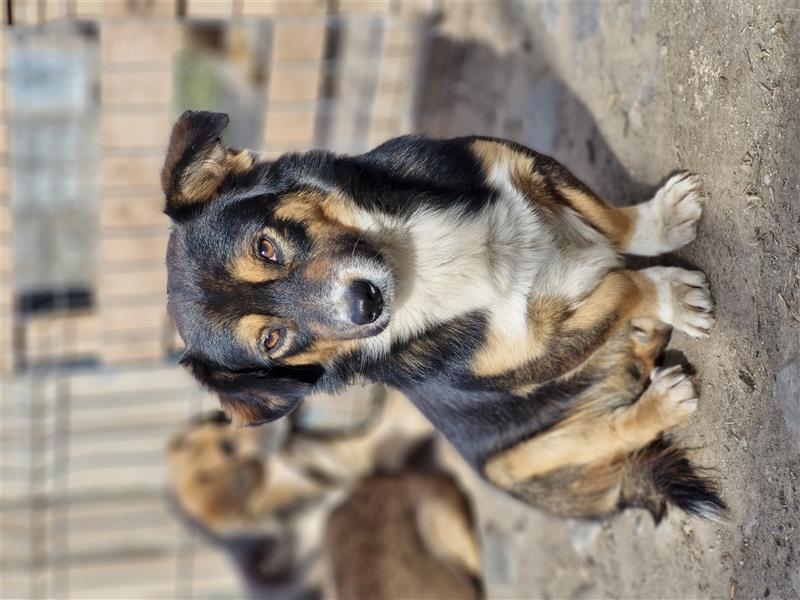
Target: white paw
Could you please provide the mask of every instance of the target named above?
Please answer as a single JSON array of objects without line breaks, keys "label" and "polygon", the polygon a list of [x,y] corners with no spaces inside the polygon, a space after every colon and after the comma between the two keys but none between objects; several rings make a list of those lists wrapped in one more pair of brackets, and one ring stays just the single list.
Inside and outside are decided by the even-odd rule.
[{"label": "white paw", "polygon": [[653,281],[657,289],[658,316],[660,320],[693,337],[706,337],[714,322],[712,297],[705,274],[699,271],[692,271],[675,267],[654,267],[640,271]]},{"label": "white paw", "polygon": [[695,239],[700,218],[702,214],[703,198],[700,194],[701,182],[697,175],[687,172],[682,172],[672,177],[657,192],[651,200],[638,206],[635,228],[626,251],[632,254],[651,256],[673,251],[689,243]]},{"label": "white paw", "polygon": [[694,385],[682,368],[682,364],[668,368],[655,368],[651,373],[651,383],[649,387],[650,392],[657,394],[658,407],[664,421],[670,426],[674,426],[687,419],[697,411],[698,400]]}]

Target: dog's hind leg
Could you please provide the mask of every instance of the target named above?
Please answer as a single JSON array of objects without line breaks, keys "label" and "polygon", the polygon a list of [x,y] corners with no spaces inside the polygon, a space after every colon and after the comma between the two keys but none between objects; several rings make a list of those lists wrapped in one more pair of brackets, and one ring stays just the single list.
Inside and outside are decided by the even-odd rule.
[{"label": "dog's hind leg", "polygon": [[518,482],[569,466],[579,466],[593,463],[604,457],[609,459],[641,449],[663,432],[683,422],[693,414],[697,407],[697,397],[692,383],[681,366],[654,370],[651,384],[636,402],[605,415],[597,415],[591,410],[577,412],[545,432],[487,461],[484,472],[491,481],[505,488],[511,488]]},{"label": "dog's hind leg", "polygon": [[[664,431],[684,421],[697,409],[697,399],[693,384],[680,366],[667,369],[653,369],[654,362],[666,343],[669,330],[651,320],[638,320],[631,332],[632,354],[615,351],[604,360],[623,362],[600,382],[575,399],[574,408],[566,417],[542,433],[490,458],[485,464],[484,472],[491,481],[507,489],[522,481],[566,467],[575,467],[626,454],[644,447]],[[650,384],[636,401],[632,401],[641,389],[642,380],[647,378],[649,370]]]},{"label": "dog's hind leg", "polygon": [[[698,474],[686,456],[685,451],[662,436],[663,432],[681,423],[696,410],[697,399],[693,385],[680,366],[662,370],[653,366],[668,340],[669,328],[652,319],[636,319],[632,324],[628,354],[615,350],[603,359],[604,363],[621,362],[619,370],[576,398],[573,412],[546,431],[489,459],[483,470],[489,480],[528,502],[564,516],[595,517],[606,515],[626,506],[640,506],[649,509],[657,521],[663,515],[668,501],[693,514],[715,519],[726,510],[713,484]],[[651,383],[635,402],[624,399],[637,396],[648,378]]]}]

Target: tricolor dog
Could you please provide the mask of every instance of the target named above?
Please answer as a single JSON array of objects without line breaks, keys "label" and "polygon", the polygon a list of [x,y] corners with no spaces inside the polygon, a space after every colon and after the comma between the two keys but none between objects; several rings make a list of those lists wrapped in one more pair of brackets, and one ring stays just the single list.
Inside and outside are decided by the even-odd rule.
[{"label": "tricolor dog", "polygon": [[704,273],[667,266],[630,271],[621,259],[624,254],[653,256],[675,250],[694,240],[702,209],[699,178],[686,172],[674,176],[647,202],[622,210],[608,205],[553,159],[506,140],[476,137],[436,140],[414,135],[391,140],[361,156],[342,156],[318,150],[262,162],[252,152],[229,149],[220,139],[228,115],[189,111],[174,126],[162,175],[167,213],[174,223],[167,254],[169,310],[187,347],[183,361],[203,384],[217,393],[227,414],[238,424],[264,423],[287,414],[311,392],[337,390],[360,378],[401,389],[484,477],[522,500],[561,515],[596,518],[629,506],[646,507],[659,519],[670,502],[691,513],[717,518],[725,508],[714,486],[691,465],[684,450],[664,434],[690,417],[698,405],[694,386],[682,367],[656,367],[672,327],[699,338],[713,325],[711,294]]}]

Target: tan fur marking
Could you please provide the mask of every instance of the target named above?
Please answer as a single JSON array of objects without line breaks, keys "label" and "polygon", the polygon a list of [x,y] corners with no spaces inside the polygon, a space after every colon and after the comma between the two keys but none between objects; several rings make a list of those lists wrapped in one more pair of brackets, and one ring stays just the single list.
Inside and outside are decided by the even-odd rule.
[{"label": "tan fur marking", "polygon": [[661,354],[668,341],[669,334],[672,329],[667,325],[654,319],[638,318],[632,320],[631,324],[633,329],[631,336],[634,342],[633,352],[641,367],[641,381],[646,381],[654,367],[656,361]]},{"label": "tan fur marking", "polygon": [[245,347],[252,348],[258,341],[263,332],[271,323],[271,319],[267,316],[255,314],[250,314],[243,317],[237,322],[234,329],[234,333],[237,338]]},{"label": "tan fur marking", "polygon": [[472,372],[478,377],[487,377],[501,374],[519,367],[543,354],[558,325],[566,316],[567,304],[557,298],[536,298],[530,304],[528,310],[528,327],[519,337],[509,337],[503,333],[494,329],[488,330],[486,341],[474,357],[472,364]]},{"label": "tan fur marking", "polygon": [[295,365],[322,364],[338,354],[343,354],[356,347],[357,341],[323,340],[317,340],[312,347],[300,353],[289,356],[281,360],[285,365]]},{"label": "tan fur marking", "polygon": [[468,516],[463,510],[461,499],[443,496],[424,497],[417,509],[417,528],[424,544],[433,555],[446,562],[464,569],[473,576],[478,576],[482,573],[480,548]]},{"label": "tan fur marking", "polygon": [[495,169],[507,172],[511,183],[530,200],[546,204],[552,204],[552,199],[548,193],[545,184],[545,177],[534,170],[535,162],[533,158],[517,151],[504,144],[482,140],[478,140],[471,143],[471,148],[481,164],[485,175],[489,176]]},{"label": "tan fur marking", "polygon": [[304,272],[304,277],[310,281],[324,281],[331,277],[334,267],[334,256],[324,254],[322,255],[316,255],[310,259],[306,265]]},{"label": "tan fur marking", "polygon": [[250,498],[248,503],[249,513],[256,517],[262,517],[281,510],[298,503],[305,499],[318,495],[322,490],[321,486],[315,482],[306,478],[295,470],[288,467],[280,457],[270,459],[268,471],[268,485],[261,487],[261,493]]},{"label": "tan fur marking", "polygon": [[598,515],[613,513],[617,507],[622,485],[623,459],[615,458],[610,461],[602,460],[584,466],[580,477],[570,485],[570,494],[563,498],[561,505],[565,504],[570,496],[574,499],[577,495],[578,501],[573,500],[573,504],[578,504],[575,508],[590,500],[591,508],[587,511],[588,506],[580,507],[584,510],[576,511],[577,514]]},{"label": "tan fur marking", "polygon": [[511,338],[496,330],[490,330],[483,346],[476,354],[472,363],[472,371],[475,375],[485,377],[503,374],[520,367],[543,354],[554,334],[559,331],[572,334],[587,330],[601,323],[611,315],[615,315],[617,321],[606,334],[607,339],[617,331],[618,327],[628,319],[636,317],[656,317],[657,300],[655,287],[651,281],[634,271],[618,270],[607,274],[600,284],[580,305],[570,316],[565,302],[555,298],[534,298],[529,305],[527,331],[518,337]]},{"label": "tan fur marking", "polygon": [[208,200],[215,194],[226,174],[225,168],[220,164],[217,149],[213,149],[207,158],[195,162],[188,166],[182,178],[182,183],[180,187],[181,195],[185,203],[189,204]]},{"label": "tan fur marking", "polygon": [[471,149],[483,167],[485,174],[488,174],[496,168],[507,168],[509,173],[518,173],[528,171],[533,167],[533,160],[529,157],[523,155],[504,144],[492,141],[482,140],[476,140],[471,143]]},{"label": "tan fur marking", "polygon": [[180,192],[180,200],[182,204],[192,204],[210,200],[216,193],[222,182],[229,173],[243,172],[251,168],[255,161],[254,155],[248,151],[234,153],[227,149],[220,143],[217,143],[206,151],[205,156],[196,160],[187,167],[181,179]]},{"label": "tan fur marking", "polygon": [[355,230],[357,227],[357,222],[353,200],[345,196],[346,195],[335,192],[325,197],[321,204],[321,208],[324,216],[331,222],[337,223],[346,228]]},{"label": "tan fur marking", "polygon": [[354,229],[356,222],[351,202],[343,196],[338,194],[323,195],[315,192],[304,191],[283,197],[279,200],[279,204],[275,213],[276,217],[280,219],[290,220],[302,223],[314,238],[318,235],[325,236],[335,233],[339,233],[344,229]]},{"label": "tan fur marking", "polygon": [[262,260],[249,253],[237,256],[228,266],[228,270],[231,276],[238,281],[250,283],[265,283],[277,279],[280,274],[278,267],[273,267]]},{"label": "tan fur marking", "polygon": [[586,464],[635,450],[644,446],[665,428],[656,416],[649,403],[640,401],[628,408],[622,409],[620,415],[587,419],[579,421],[565,421],[546,433],[540,435],[488,461],[485,470],[487,477],[497,485],[509,487],[522,480],[547,473],[563,467]]},{"label": "tan fur marking", "polygon": [[636,211],[615,208],[607,204],[598,197],[592,194],[588,194],[576,188],[563,186],[559,188],[559,192],[566,198],[572,207],[576,210],[595,227],[604,233],[618,249],[623,250],[627,247],[635,227]]},{"label": "tan fur marking", "polygon": [[246,150],[237,153],[228,151],[230,152],[226,158],[226,165],[230,172],[237,173],[244,172],[252,168],[255,162],[255,156],[250,152]]}]

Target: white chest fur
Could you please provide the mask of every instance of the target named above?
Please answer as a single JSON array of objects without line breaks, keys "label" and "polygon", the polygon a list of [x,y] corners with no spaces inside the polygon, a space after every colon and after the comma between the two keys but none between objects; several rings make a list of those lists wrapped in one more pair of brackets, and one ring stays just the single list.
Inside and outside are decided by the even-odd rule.
[{"label": "white chest fur", "polygon": [[559,217],[539,211],[502,174],[491,179],[500,194],[477,214],[466,215],[459,208],[437,209],[425,208],[403,218],[362,214],[362,225],[388,253],[395,281],[395,293],[390,324],[384,332],[368,341],[374,352],[386,352],[393,341],[408,339],[429,327],[475,311],[487,312],[493,329],[513,338],[527,334],[527,308],[532,296],[549,295],[575,303],[595,288],[604,274],[620,262],[609,241],[567,208]]}]

